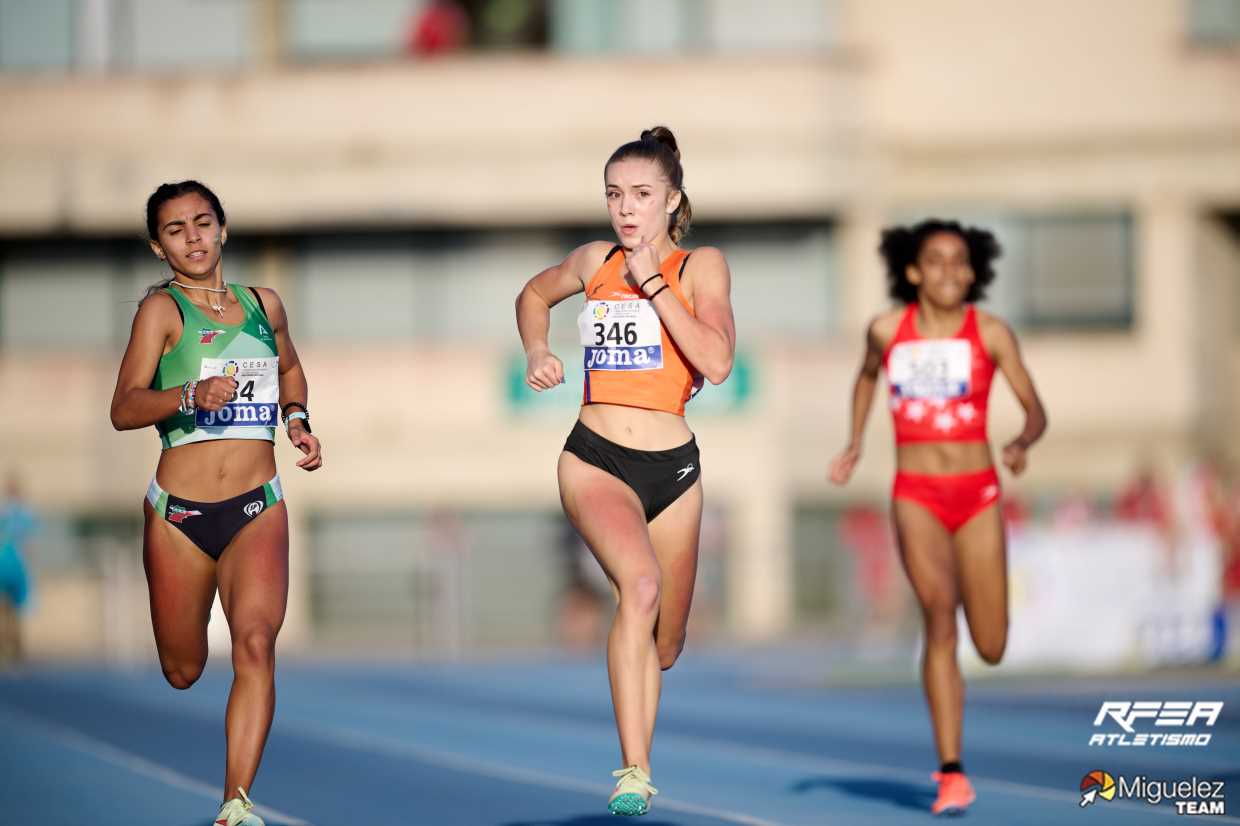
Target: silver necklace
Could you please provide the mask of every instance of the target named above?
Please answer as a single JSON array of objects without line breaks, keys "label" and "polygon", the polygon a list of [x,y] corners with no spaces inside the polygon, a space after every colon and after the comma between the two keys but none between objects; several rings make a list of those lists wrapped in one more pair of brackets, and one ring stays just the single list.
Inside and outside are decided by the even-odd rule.
[{"label": "silver necklace", "polygon": [[[208,287],[183,284],[174,279],[170,282],[184,290],[192,289],[201,290],[212,293],[225,294],[229,291],[225,288],[212,288]],[[221,320],[223,320],[225,308],[222,304],[216,304],[208,303],[209,307],[217,312]]]}]

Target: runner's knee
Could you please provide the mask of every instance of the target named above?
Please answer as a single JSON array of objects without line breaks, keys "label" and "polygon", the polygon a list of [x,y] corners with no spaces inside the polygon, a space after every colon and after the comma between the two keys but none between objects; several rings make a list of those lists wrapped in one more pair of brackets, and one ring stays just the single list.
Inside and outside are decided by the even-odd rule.
[{"label": "runner's knee", "polygon": [[658,640],[657,646],[660,668],[665,671],[670,669],[674,666],[683,650],[685,642],[685,636],[682,632],[674,638],[669,640]]},{"label": "runner's knee", "polygon": [[939,610],[925,612],[925,634],[927,647],[943,648],[948,647],[954,649],[957,643],[957,627],[955,611]]},{"label": "runner's knee", "polygon": [[265,625],[257,625],[233,632],[233,660],[235,669],[255,669],[269,671],[274,670],[274,651],[276,635],[275,629]]},{"label": "runner's knee", "polygon": [[633,578],[629,583],[620,585],[620,610],[638,614],[642,616],[653,616],[658,610],[661,592],[661,577],[656,570]]},{"label": "runner's knee", "polygon": [[169,658],[161,658],[161,667],[166,680],[173,687],[179,690],[184,690],[189,688],[198,680],[202,673],[205,665],[205,658],[194,660],[185,660]]},{"label": "runner's knee", "polygon": [[975,632],[971,634],[976,651],[987,664],[996,665],[1001,661],[1005,651],[1007,638],[1007,630],[1006,626],[997,629]]}]

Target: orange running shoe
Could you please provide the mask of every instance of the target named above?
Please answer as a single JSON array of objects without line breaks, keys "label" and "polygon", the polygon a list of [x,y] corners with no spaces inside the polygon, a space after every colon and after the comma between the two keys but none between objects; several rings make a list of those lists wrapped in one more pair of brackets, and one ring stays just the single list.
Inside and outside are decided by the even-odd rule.
[{"label": "orange running shoe", "polygon": [[934,772],[931,777],[938,783],[938,796],[932,807],[932,814],[937,815],[955,815],[962,814],[968,806],[974,802],[976,798],[975,791],[965,775],[960,772],[950,772],[946,773]]}]

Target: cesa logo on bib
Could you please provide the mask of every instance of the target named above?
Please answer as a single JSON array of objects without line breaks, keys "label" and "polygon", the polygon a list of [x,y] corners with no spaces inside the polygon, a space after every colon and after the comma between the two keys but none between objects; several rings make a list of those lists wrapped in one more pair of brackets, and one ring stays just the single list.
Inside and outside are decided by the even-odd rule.
[{"label": "cesa logo on bib", "polygon": [[610,308],[606,302],[596,302],[593,311],[594,318],[597,320],[602,320],[607,316]]}]

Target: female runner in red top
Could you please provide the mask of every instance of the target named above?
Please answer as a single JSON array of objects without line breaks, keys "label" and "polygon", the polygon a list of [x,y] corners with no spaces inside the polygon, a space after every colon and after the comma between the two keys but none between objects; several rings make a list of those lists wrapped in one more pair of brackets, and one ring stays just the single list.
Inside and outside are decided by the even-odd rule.
[{"label": "female runner in red top", "polygon": [[830,464],[830,479],[839,486],[848,482],[859,460],[863,433],[880,369],[887,370],[897,447],[897,473],[894,481],[892,511],[902,561],[924,615],[925,637],[922,672],[941,768],[934,776],[940,786],[933,814],[962,812],[976,798],[960,762],[964,688],[956,657],[958,608],[962,603],[975,648],[986,662],[997,665],[1005,649],[1008,623],[1005,533],[1000,512],[1000,487],[986,433],[988,395],[995,368],[1003,373],[1026,413],[1025,429],[1002,449],[1003,464],[1015,475],[1025,470],[1027,449],[1045,432],[1046,416],[1011,329],[1000,319],[974,307],[994,278],[993,261],[1001,254],[992,233],[951,222],[928,220],[911,228],[898,227],[884,231],[880,250],[885,260],[891,298],[905,305],[875,317],[867,328],[865,356],[854,386],[850,442]]}]

